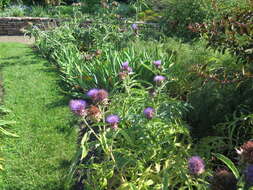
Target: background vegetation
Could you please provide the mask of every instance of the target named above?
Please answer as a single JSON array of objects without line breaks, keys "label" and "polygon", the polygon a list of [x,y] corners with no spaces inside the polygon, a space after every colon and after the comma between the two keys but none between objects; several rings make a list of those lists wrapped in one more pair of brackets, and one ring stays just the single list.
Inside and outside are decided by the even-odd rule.
[{"label": "background vegetation", "polygon": [[[35,27],[29,32],[36,38],[36,49],[56,67],[64,83],[65,94],[77,99],[87,100],[87,106],[80,111],[88,112],[86,117],[79,117],[80,133],[77,155],[73,163],[67,184],[75,189],[130,189],[135,190],[164,189],[211,189],[250,189],[252,180],[248,172],[252,163],[245,159],[245,154],[251,154],[252,124],[253,101],[252,94],[252,15],[252,0],[210,0],[205,1],[195,0],[165,0],[107,1],[96,1],[86,0],[70,14],[76,17],[51,31],[42,31]],[[197,175],[192,174],[187,166],[189,157],[199,155],[205,162],[205,170]],[[110,93],[106,100],[107,104],[101,104],[93,101],[86,93],[93,88],[106,90]],[[106,118],[111,114],[116,114],[120,117],[117,130],[112,130]],[[143,110],[149,106],[155,110],[151,118],[147,118]],[[230,177],[227,184],[222,182],[227,181],[227,176],[220,176],[219,170],[227,172]],[[153,78],[157,76],[165,77],[159,83]],[[243,157],[239,162],[237,152]],[[127,69],[123,66],[128,62]],[[65,14],[58,14],[60,18]]]}]

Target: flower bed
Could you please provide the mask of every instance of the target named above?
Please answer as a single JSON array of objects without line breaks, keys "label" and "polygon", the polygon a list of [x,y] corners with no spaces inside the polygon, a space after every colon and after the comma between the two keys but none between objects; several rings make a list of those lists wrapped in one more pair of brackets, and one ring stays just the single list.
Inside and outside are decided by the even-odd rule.
[{"label": "flower bed", "polygon": [[[245,188],[251,186],[251,163],[245,160],[245,155],[252,151],[251,146],[240,146],[250,139],[251,129],[253,117],[252,112],[252,89],[251,80],[245,79],[239,84],[230,79],[240,76],[242,63],[238,63],[236,57],[227,52],[221,53],[206,48],[206,42],[201,40],[196,43],[186,44],[174,39],[164,37],[157,28],[147,28],[141,24],[127,25],[121,24],[112,12],[108,11],[105,17],[93,17],[89,27],[81,28],[79,23],[73,22],[52,31],[44,32],[37,30],[32,31],[37,40],[36,44],[41,53],[52,61],[59,70],[67,90],[65,92],[74,98],[70,102],[70,107],[73,113],[78,116],[80,127],[80,141],[77,156],[72,168],[71,176],[75,176],[77,186],[81,189],[121,190],[128,189],[148,190],[155,189],[205,189],[212,188],[212,190]],[[241,155],[241,162],[236,161],[237,152]],[[236,152],[233,147],[241,147],[240,150]]]}]

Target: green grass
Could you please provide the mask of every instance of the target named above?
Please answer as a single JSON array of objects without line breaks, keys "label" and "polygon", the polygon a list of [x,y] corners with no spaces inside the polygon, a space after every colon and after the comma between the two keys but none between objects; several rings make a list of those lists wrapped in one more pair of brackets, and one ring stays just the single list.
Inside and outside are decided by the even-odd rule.
[{"label": "green grass", "polygon": [[3,79],[4,91],[4,105],[13,111],[3,118],[7,120],[14,120],[18,123],[8,129],[9,131],[18,134],[20,138],[5,137],[1,137],[1,143],[2,149],[0,153],[0,157],[4,157],[4,171],[0,171],[0,190],[62,190],[65,178],[69,170],[71,160],[75,152],[76,133],[73,127],[73,117],[68,109],[68,97],[64,96],[60,93],[59,79],[56,72],[50,66],[46,66],[45,61],[35,55],[31,49],[25,45],[16,43],[0,43],[0,71]]}]

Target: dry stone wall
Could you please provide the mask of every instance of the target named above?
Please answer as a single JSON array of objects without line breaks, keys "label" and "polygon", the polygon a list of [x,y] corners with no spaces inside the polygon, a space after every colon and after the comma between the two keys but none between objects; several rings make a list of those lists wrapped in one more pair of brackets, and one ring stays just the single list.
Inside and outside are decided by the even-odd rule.
[{"label": "dry stone wall", "polygon": [[47,29],[58,26],[60,22],[60,20],[58,19],[47,18],[29,17],[0,17],[0,35],[20,35],[24,34],[25,29],[29,27],[36,26],[43,29]]}]

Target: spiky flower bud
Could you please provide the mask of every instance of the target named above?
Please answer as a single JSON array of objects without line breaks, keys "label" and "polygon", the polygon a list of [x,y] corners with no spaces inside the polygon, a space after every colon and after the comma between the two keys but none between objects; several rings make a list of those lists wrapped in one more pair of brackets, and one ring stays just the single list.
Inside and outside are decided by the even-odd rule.
[{"label": "spiky flower bud", "polygon": [[92,121],[99,122],[102,118],[102,114],[99,108],[95,106],[92,105],[92,107],[91,105],[87,111],[88,115],[87,113],[89,119]]},{"label": "spiky flower bud", "polygon": [[148,119],[152,119],[154,117],[155,111],[152,107],[147,107],[146,110],[145,108],[143,112],[144,114]]},{"label": "spiky flower bud", "polygon": [[117,115],[110,115],[106,117],[106,121],[109,125],[110,123],[111,128],[115,130],[118,128],[118,124],[120,120],[119,116]]},{"label": "spiky flower bud", "polygon": [[166,78],[166,77],[159,75],[158,75],[154,77],[154,81],[157,83],[162,83]]},{"label": "spiky flower bud", "polygon": [[161,60],[156,60],[158,61],[154,61],[153,64],[154,65],[158,68],[160,69],[161,67]]},{"label": "spiky flower bud", "polygon": [[192,156],[188,161],[188,168],[190,173],[194,175],[198,175],[204,172],[205,171],[205,167],[204,162],[199,156]]},{"label": "spiky flower bud", "polygon": [[86,114],[86,109],[85,111],[86,103],[84,100],[79,100],[79,99],[77,100],[70,100],[69,105],[70,108],[72,112],[76,114],[77,115],[81,116],[85,116]]}]

